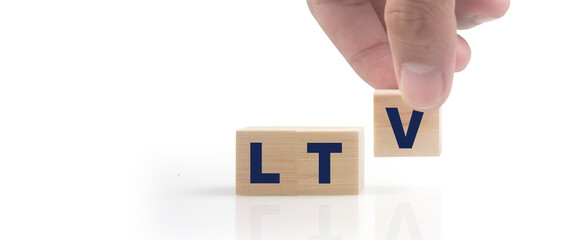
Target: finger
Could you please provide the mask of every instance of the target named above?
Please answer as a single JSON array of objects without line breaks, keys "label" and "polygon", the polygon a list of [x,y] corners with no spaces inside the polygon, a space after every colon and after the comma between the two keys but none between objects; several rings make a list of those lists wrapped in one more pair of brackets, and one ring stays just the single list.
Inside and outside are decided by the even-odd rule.
[{"label": "finger", "polygon": [[385,31],[386,27],[384,16],[385,10],[386,0],[370,0],[370,1],[373,6],[378,17],[381,22],[382,25],[383,27]]},{"label": "finger", "polygon": [[397,88],[396,78],[394,72],[391,53],[386,34],[371,4],[368,0],[307,0],[309,8],[317,21],[327,35],[356,72],[358,75],[374,88]]},{"label": "finger", "polygon": [[[474,27],[485,22],[493,20],[501,17],[505,14],[509,7],[510,1],[508,0],[457,0],[455,9],[458,29],[466,29]],[[386,0],[370,0],[385,30],[386,28],[384,13]]]},{"label": "finger", "polygon": [[459,72],[465,69],[467,66],[470,60],[471,54],[471,50],[469,46],[469,45],[464,38],[457,34],[456,60],[455,68],[455,72]]},{"label": "finger", "polygon": [[[455,73],[464,70],[467,66],[470,60],[471,55],[471,51],[469,46],[465,39],[458,35],[457,38],[456,61]],[[386,28],[384,19],[384,15],[386,0],[372,0],[371,2],[385,30]],[[469,0],[458,0],[464,2]],[[457,5],[456,8],[457,10]]]},{"label": "finger", "polygon": [[388,0],[386,5],[385,16],[388,36],[394,60],[394,69],[403,98],[416,109],[425,111],[437,108],[446,100],[450,92],[456,63],[456,49],[457,41],[455,11],[455,0]]},{"label": "finger", "polygon": [[458,29],[466,29],[471,28],[483,23],[502,17],[506,13],[508,9],[510,4],[510,0],[457,0],[455,12],[457,16],[457,21]]}]

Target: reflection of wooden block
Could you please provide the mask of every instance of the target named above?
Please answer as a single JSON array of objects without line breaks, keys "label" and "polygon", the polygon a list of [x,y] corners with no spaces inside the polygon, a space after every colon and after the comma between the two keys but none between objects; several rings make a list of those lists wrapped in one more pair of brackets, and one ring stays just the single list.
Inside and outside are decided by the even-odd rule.
[{"label": "reflection of wooden block", "polygon": [[389,188],[381,190],[383,194],[379,194],[375,202],[374,227],[376,239],[410,239],[437,240],[441,240],[441,218],[442,210],[441,190],[438,188],[424,188],[406,187],[398,186],[393,189]]},{"label": "reflection of wooden block", "polygon": [[328,195],[358,194],[363,186],[363,163],[364,157],[363,128],[294,127],[251,127],[237,131],[236,152],[236,194],[243,195]]},{"label": "reflection of wooden block", "polygon": [[[236,136],[236,193],[240,195],[297,195],[297,185],[298,179],[296,158],[297,138],[297,132],[291,128],[271,128],[253,127],[237,131]],[[251,178],[250,163],[251,143],[261,143],[262,169],[263,174],[279,173],[279,183],[261,184],[250,183]]]},{"label": "reflection of wooden block", "polygon": [[[399,90],[376,90],[374,97],[374,156],[379,157],[404,156],[439,156],[441,152],[441,118],[440,109],[424,113],[420,112],[415,112],[402,98]],[[414,128],[418,130],[413,139]],[[392,119],[388,116],[391,115]]]}]

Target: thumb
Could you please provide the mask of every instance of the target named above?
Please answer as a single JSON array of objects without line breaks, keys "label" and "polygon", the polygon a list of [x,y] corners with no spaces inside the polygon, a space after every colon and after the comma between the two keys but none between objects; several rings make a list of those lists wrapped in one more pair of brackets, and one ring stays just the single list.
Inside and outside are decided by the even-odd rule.
[{"label": "thumb", "polygon": [[429,110],[437,108],[443,104],[447,98],[451,89],[456,58],[455,51],[457,40],[455,10],[455,0],[387,0],[385,11],[385,17],[389,43],[392,51],[395,71],[400,89],[403,97],[410,105],[419,110]]}]

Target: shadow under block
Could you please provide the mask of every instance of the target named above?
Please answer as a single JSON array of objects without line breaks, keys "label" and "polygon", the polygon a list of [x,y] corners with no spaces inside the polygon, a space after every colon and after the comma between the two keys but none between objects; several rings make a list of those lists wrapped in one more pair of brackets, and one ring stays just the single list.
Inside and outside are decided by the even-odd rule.
[{"label": "shadow under block", "polygon": [[[404,144],[400,149],[395,131],[403,128],[403,132],[408,138],[412,132],[408,131],[414,110],[402,98],[399,90],[376,90],[374,96],[374,157],[420,156],[439,156],[441,152],[441,113],[439,109],[423,113],[417,112],[415,116],[416,120],[419,115],[422,114],[421,119],[414,142],[409,141],[407,142],[412,143],[411,147]],[[391,111],[394,123],[400,121],[402,126],[397,125],[393,128],[388,112]],[[396,108],[400,119],[394,118],[395,114],[394,108]]]},{"label": "shadow under block", "polygon": [[[363,128],[355,127],[251,127],[236,131],[236,194],[241,195],[357,195],[363,187],[364,175],[364,143]],[[279,183],[253,183],[251,178],[252,170],[252,155],[261,142],[261,174],[279,174]],[[330,172],[325,170],[320,174],[319,164],[321,156],[325,158],[330,156]],[[320,147],[331,146],[336,148],[330,153]],[[331,173],[328,177],[329,182],[326,182],[327,173]]]}]

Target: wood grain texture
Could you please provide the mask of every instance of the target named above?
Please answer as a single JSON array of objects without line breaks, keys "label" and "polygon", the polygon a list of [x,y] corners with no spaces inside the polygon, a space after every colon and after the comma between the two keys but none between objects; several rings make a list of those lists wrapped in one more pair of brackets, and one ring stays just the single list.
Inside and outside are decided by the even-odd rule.
[{"label": "wood grain texture", "polygon": [[[359,127],[251,127],[237,131],[236,154],[236,193],[240,195],[336,195],[359,194],[364,184],[364,129]],[[342,153],[331,153],[331,184],[319,184],[319,153],[307,153],[307,145],[309,143],[342,143]],[[280,173],[280,184],[250,184],[250,146],[250,142],[262,142],[262,165],[264,173]]]},{"label": "wood grain texture", "polygon": [[[363,161],[364,157],[363,146],[363,128],[339,128],[333,131],[326,131],[316,128],[311,129],[305,129],[298,131],[298,174],[299,172],[298,191],[298,195],[337,195],[358,194],[362,188],[363,182]],[[331,180],[330,184],[319,184],[319,153],[307,153],[307,143],[342,143],[342,153],[330,153],[330,161],[331,170],[330,174]]]},{"label": "wood grain texture", "polygon": [[412,148],[410,149],[400,149],[398,145],[389,119],[386,110],[387,107],[398,108],[405,134],[409,125],[413,110],[402,98],[399,90],[376,90],[374,96],[374,157],[381,157],[416,156],[439,156],[441,152],[441,113],[440,109],[428,112],[424,112],[418,132]]},{"label": "wood grain texture", "polygon": [[[242,130],[238,130],[236,134],[236,193],[239,195],[297,195],[297,182],[298,180],[296,155],[297,141],[297,132],[293,130],[284,128],[278,128],[271,130],[251,128],[247,128]],[[256,142],[262,143],[262,173],[280,173],[280,184],[254,184],[250,183],[250,144]]]}]

